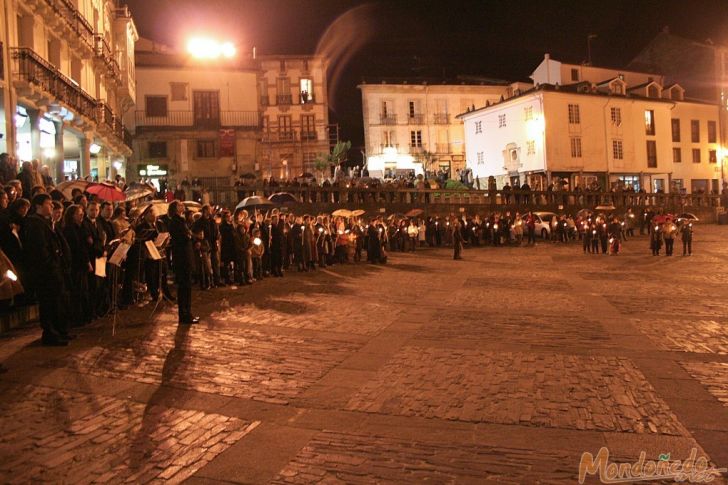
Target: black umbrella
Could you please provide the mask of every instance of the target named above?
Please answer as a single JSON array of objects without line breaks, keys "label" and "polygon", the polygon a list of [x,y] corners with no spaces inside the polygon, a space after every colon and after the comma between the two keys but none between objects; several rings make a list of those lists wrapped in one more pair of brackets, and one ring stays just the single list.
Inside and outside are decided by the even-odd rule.
[{"label": "black umbrella", "polygon": [[314,175],[308,172],[305,172],[301,174],[300,173],[299,178],[315,178]]},{"label": "black umbrella", "polygon": [[258,209],[264,207],[271,207],[275,205],[274,203],[263,197],[259,196],[251,196],[244,199],[240,202],[236,206],[235,210],[242,209],[256,208]]},{"label": "black umbrella", "polygon": [[279,206],[290,206],[297,205],[299,202],[297,198],[293,194],[286,192],[279,192],[271,195],[268,200]]}]

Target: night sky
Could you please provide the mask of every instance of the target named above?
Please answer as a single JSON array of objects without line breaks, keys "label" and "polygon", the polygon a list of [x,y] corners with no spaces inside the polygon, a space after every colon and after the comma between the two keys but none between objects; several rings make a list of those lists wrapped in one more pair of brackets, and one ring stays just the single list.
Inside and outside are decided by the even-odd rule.
[{"label": "night sky", "polygon": [[556,60],[581,61],[587,58],[586,38],[591,33],[598,35],[592,42],[592,63],[618,67],[628,63],[659,30],[668,25],[672,33],[702,41],[708,39],[728,45],[728,0],[672,0],[650,1],[622,0],[582,1],[544,1],[506,2],[463,0],[384,0],[378,1],[328,0],[127,0],[140,35],[172,45],[182,45],[190,34],[201,33],[235,41],[241,50],[256,47],[259,54],[299,54],[326,53],[333,59],[329,75],[331,120],[341,124],[343,138],[352,140],[354,147],[363,144],[360,92],[355,87],[363,78],[394,77],[454,78],[458,75],[475,75],[508,80],[528,80],[528,76],[548,51]]}]

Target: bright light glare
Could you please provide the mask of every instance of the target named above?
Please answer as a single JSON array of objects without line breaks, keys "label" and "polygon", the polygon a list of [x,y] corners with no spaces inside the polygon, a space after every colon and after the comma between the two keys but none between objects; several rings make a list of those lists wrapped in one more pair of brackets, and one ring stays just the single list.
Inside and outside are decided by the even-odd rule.
[{"label": "bright light glare", "polygon": [[201,59],[216,59],[221,57],[230,58],[234,57],[236,53],[236,47],[230,42],[225,42],[221,43],[213,39],[198,37],[189,39],[187,46],[187,50],[193,57]]},{"label": "bright light glare", "polygon": [[94,155],[100,153],[102,147],[99,145],[95,143],[92,143],[89,147],[89,152]]},{"label": "bright light glare", "polygon": [[17,275],[11,270],[7,270],[5,274],[5,275],[9,280],[13,281],[17,281],[18,279]]}]

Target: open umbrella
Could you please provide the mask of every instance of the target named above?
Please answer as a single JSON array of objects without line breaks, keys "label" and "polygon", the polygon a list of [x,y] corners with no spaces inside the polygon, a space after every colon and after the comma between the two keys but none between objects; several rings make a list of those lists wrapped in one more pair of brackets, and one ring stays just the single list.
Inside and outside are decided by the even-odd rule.
[{"label": "open umbrella", "polygon": [[268,199],[275,204],[281,206],[290,206],[297,205],[299,202],[297,198],[293,194],[286,192],[278,192],[280,193],[275,193],[271,195]]},{"label": "open umbrella", "polygon": [[126,196],[116,185],[106,182],[101,182],[103,183],[92,184],[87,187],[86,191],[90,194],[96,195],[98,197],[103,200],[111,202],[118,202],[126,200]]},{"label": "open umbrella", "polygon": [[131,201],[141,199],[145,197],[152,196],[156,193],[156,188],[145,184],[139,184],[136,186],[131,186],[124,192],[127,201]]},{"label": "open umbrella", "polygon": [[359,217],[365,214],[366,212],[367,211],[360,209],[358,209],[351,212],[354,217]]},{"label": "open umbrella", "polygon": [[85,191],[90,184],[91,183],[82,179],[76,179],[78,180],[66,181],[62,182],[55,188],[62,192],[65,197],[69,200],[71,199],[73,190],[77,188],[83,192]]},{"label": "open umbrella", "polygon": [[263,197],[259,196],[251,196],[244,199],[240,202],[236,206],[235,210],[242,209],[250,209],[248,208],[257,209],[269,207],[273,207],[275,204],[269,200]]},{"label": "open umbrella", "polygon": [[424,211],[423,209],[415,208],[416,209],[412,209],[405,214],[406,217],[417,217],[421,215]]},{"label": "open umbrella", "polygon": [[591,211],[588,209],[582,209],[577,212],[577,217],[584,217],[588,215]]},{"label": "open umbrella", "polygon": [[388,220],[399,219],[403,219],[407,217],[404,214],[400,213],[393,213],[387,217]]},{"label": "open umbrella", "polygon": [[[157,217],[167,214],[169,205],[170,203],[163,200],[154,200],[154,201],[143,203],[138,206],[140,217],[143,217],[146,212],[152,209]],[[184,201],[183,203],[185,210],[189,210],[195,213],[201,211],[201,204],[194,201]]]},{"label": "open umbrella", "polygon": [[304,172],[299,175],[299,178],[315,178],[314,175],[309,172]]},{"label": "open umbrella", "polygon": [[332,213],[332,216],[337,217],[350,217],[354,214],[349,210],[345,209],[338,209]]}]

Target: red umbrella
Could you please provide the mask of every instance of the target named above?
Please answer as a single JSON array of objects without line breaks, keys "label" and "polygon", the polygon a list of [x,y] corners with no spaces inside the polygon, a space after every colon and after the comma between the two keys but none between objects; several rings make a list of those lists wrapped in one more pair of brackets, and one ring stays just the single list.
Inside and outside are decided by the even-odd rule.
[{"label": "red umbrella", "polygon": [[126,200],[125,194],[114,184],[104,182],[102,183],[94,184],[87,187],[86,192],[98,196],[100,199],[111,202],[118,202]]}]

